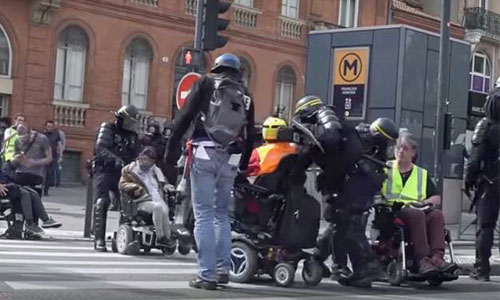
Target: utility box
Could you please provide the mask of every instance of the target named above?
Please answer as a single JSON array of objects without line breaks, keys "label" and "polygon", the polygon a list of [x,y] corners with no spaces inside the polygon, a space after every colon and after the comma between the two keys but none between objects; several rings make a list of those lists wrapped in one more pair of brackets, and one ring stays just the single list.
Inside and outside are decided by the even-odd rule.
[{"label": "utility box", "polygon": [[[439,35],[404,25],[392,25],[387,26],[319,31],[309,33],[306,82],[306,93],[316,95],[329,104],[335,106],[337,111],[353,122],[370,122],[379,117],[387,117],[395,120],[396,125],[402,128],[408,128],[419,141],[419,155],[417,164],[427,169],[430,174],[434,173],[435,132],[438,91],[439,47]],[[471,50],[470,45],[462,40],[450,39],[449,80],[449,99],[446,111],[452,114],[451,145],[450,150],[446,150],[443,157],[443,172],[446,180],[443,205],[447,223],[457,223],[461,207],[460,199],[454,199],[460,191],[463,173],[464,151],[464,143],[454,143],[465,134],[467,124],[470,56]],[[451,187],[459,191],[451,191]]]}]

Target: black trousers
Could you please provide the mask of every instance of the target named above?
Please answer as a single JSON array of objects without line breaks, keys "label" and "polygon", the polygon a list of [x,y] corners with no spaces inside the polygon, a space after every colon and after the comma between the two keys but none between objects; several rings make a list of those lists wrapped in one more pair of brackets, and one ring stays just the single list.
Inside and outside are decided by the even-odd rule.
[{"label": "black trousers", "polygon": [[476,236],[476,262],[475,266],[480,268],[483,272],[490,272],[490,266],[489,259],[491,256],[491,250],[494,240],[495,227],[498,219],[500,206],[500,188],[499,183],[500,179],[497,178],[493,183],[494,184],[485,183],[476,191],[482,194],[477,205],[477,220],[478,222]]},{"label": "black trousers", "polygon": [[95,239],[98,240],[104,239],[106,230],[107,212],[111,201],[109,194],[111,191],[119,204],[120,195],[118,185],[121,174],[121,170],[114,168],[108,168],[110,169],[96,171],[93,176],[94,192],[94,207],[93,226]]}]

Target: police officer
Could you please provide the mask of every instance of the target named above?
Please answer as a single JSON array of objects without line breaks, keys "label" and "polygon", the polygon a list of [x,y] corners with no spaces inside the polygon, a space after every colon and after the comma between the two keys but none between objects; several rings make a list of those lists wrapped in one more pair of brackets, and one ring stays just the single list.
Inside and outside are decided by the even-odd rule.
[{"label": "police officer", "polygon": [[140,149],[140,145],[137,132],[139,123],[138,119],[139,115],[138,109],[132,105],[127,105],[121,107],[115,114],[116,120],[113,122],[108,122],[102,123],[99,129],[95,146],[94,173],[93,177],[95,202],[94,207],[94,247],[96,251],[101,252],[107,251],[105,241],[107,214],[110,203],[109,191],[113,192],[115,199],[119,200],[120,196],[118,188],[118,184],[121,174],[122,167],[132,162],[137,156]]},{"label": "police officer", "polygon": [[165,136],[162,133],[160,129],[160,125],[158,121],[150,118],[147,125],[147,133],[143,136],[141,140],[141,144],[143,148],[150,146],[154,148],[156,153],[159,153],[158,157],[156,161],[156,165],[161,168],[163,167],[163,154],[165,151],[167,140]]},{"label": "police officer", "polygon": [[[396,140],[398,136],[398,129],[391,120],[383,118],[378,119],[371,124],[362,124],[354,127],[338,118],[333,108],[326,106],[317,96],[307,96],[298,101],[296,107],[294,121],[308,128],[316,140],[316,146],[312,143],[304,149],[309,152],[310,159],[321,168],[323,173],[318,178],[317,186],[323,195],[328,195],[327,201],[324,212],[326,221],[335,222],[335,235],[338,245],[343,245],[344,249],[339,250],[348,254],[353,266],[353,274],[338,279],[340,284],[361,287],[371,287],[371,281],[382,277],[383,273],[366,239],[365,231],[368,210],[373,204],[374,195],[379,191],[385,178],[384,170],[388,141]],[[321,248],[318,257],[325,260],[329,254],[321,253]]]},{"label": "police officer", "polygon": [[465,185],[467,192],[475,187],[475,193],[479,195],[477,206],[477,212],[478,224],[476,236],[476,260],[473,271],[470,275],[471,278],[482,281],[489,281],[490,265],[489,260],[493,243],[495,226],[498,218],[500,202],[499,187],[500,152],[499,148],[500,142],[500,88],[497,86],[489,95],[484,106],[486,115],[476,126],[472,140],[472,148],[465,169]]}]

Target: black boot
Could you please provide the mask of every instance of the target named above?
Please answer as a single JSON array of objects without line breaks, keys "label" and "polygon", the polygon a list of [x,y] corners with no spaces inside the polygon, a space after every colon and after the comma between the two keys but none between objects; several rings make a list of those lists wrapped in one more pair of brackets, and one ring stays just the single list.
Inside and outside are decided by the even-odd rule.
[{"label": "black boot", "polygon": [[470,278],[480,281],[490,281],[489,270],[486,270],[486,268],[477,267],[477,265],[472,272],[469,275]]},{"label": "black boot", "polygon": [[105,252],[107,251],[105,239],[106,230],[107,212],[107,204],[105,200],[99,197],[96,202],[94,208],[94,247],[95,251],[100,252]]},{"label": "black boot", "polygon": [[374,261],[369,263],[366,267],[361,270],[357,271],[346,277],[342,277],[337,280],[342,285],[351,286],[361,288],[371,288],[371,283],[376,280],[382,279],[385,275],[382,268],[378,262]]}]

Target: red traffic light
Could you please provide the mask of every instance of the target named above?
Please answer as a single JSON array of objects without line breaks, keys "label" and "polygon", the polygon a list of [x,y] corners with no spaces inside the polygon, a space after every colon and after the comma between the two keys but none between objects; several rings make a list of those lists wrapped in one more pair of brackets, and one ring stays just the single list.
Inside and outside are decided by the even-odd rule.
[{"label": "red traffic light", "polygon": [[192,56],[191,51],[186,51],[186,53],[184,57],[184,63],[187,65],[191,65],[192,61]]}]

